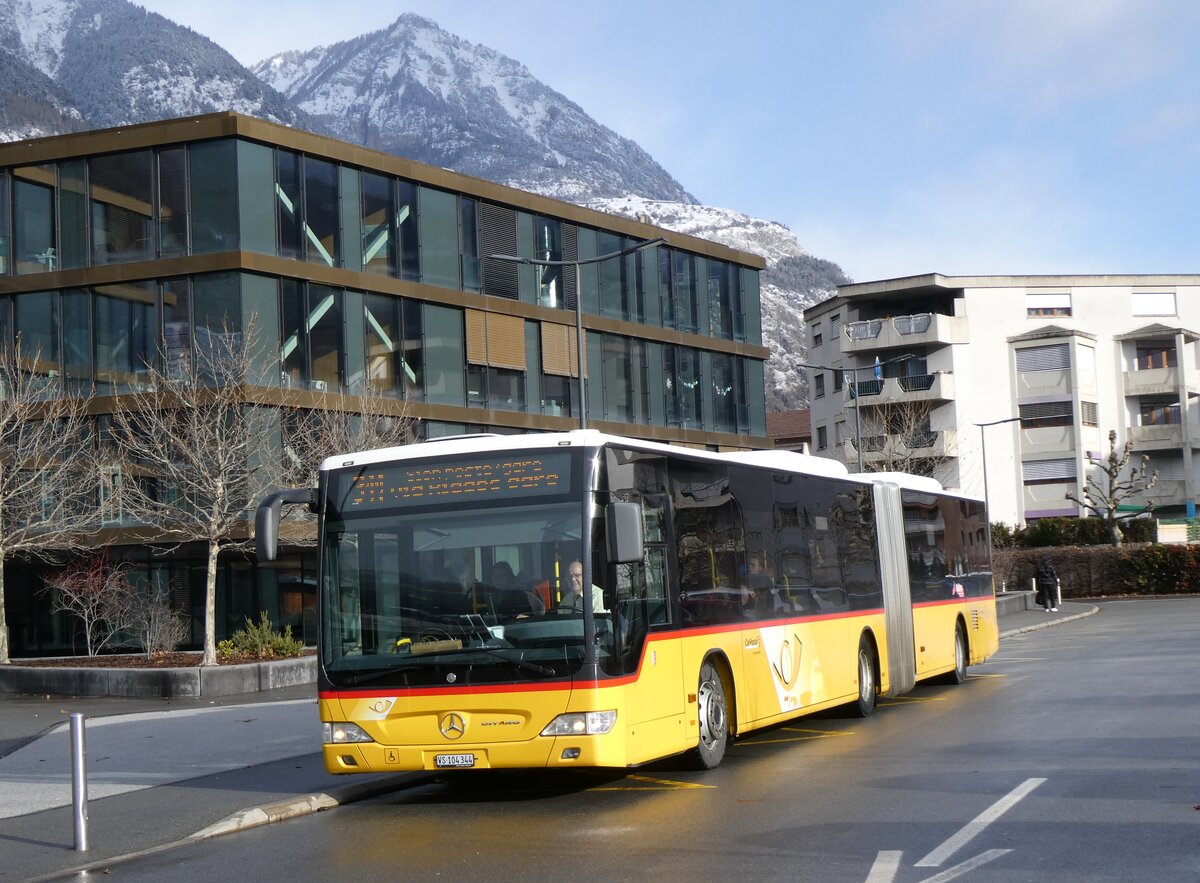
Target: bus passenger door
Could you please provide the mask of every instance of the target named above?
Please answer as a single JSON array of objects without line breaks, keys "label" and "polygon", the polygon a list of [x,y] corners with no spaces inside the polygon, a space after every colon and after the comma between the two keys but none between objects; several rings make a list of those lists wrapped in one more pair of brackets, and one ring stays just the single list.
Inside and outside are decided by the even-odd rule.
[{"label": "bus passenger door", "polygon": [[622,631],[624,670],[635,675],[626,688],[626,731],[629,737],[628,763],[639,763],[681,750],[684,731],[685,691],[682,686],[682,656],[679,639],[671,634],[671,611],[669,602],[664,518],[665,499],[650,497],[642,500],[644,524],[644,559],[636,564],[617,564],[617,620]]}]

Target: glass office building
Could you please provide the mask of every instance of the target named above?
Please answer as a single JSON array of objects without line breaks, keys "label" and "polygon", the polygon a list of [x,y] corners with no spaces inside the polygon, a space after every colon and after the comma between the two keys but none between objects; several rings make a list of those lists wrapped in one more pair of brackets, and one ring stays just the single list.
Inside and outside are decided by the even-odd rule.
[{"label": "glass office building", "polygon": [[[513,432],[571,429],[580,424],[576,304],[583,312],[587,423],[603,431],[693,446],[752,449],[766,444],[759,283],[762,258],[698,239],[239,115],[219,114],[0,145],[0,340],[40,350],[39,369],[58,372],[75,389],[113,398],[137,389],[147,361],[176,358],[210,335],[253,326],[258,339],[277,343],[253,399],[259,406],[298,392],[316,409],[329,391],[382,390],[426,437],[477,431]],[[308,606],[311,563],[298,554],[292,570],[257,571],[251,560],[230,560],[222,570],[221,619],[232,628],[263,608],[306,631],[298,613]],[[59,630],[32,598],[8,598],[14,655],[67,650]],[[169,583],[181,607],[192,604],[195,577],[186,550],[168,560],[153,559],[133,545],[122,550]],[[659,237],[664,243],[605,262],[573,264]],[[496,254],[566,263],[553,268],[496,260]]]}]

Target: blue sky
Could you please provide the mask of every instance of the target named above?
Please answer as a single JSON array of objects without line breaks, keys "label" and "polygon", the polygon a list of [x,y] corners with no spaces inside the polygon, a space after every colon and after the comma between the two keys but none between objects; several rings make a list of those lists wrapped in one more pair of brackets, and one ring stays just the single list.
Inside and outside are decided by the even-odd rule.
[{"label": "blue sky", "polygon": [[247,3],[243,0],[154,0],[143,5],[212,38],[247,65],[278,51],[325,45],[385,27],[406,10],[427,16],[449,31],[515,58],[606,126],[638,142],[702,202],[786,223],[811,253],[836,262],[857,282],[916,274],[1131,273],[1195,273],[1200,190],[1200,64],[1196,64],[1200,4],[1183,0],[869,0],[855,2],[671,0],[613,3],[467,0]]}]

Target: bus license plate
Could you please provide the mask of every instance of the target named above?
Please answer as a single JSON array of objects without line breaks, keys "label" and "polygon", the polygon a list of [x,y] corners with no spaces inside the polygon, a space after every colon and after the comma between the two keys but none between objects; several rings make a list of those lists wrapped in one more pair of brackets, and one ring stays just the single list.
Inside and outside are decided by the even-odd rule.
[{"label": "bus license plate", "polygon": [[467,768],[475,766],[475,754],[466,753],[464,754],[439,754],[435,755],[435,765],[439,768]]}]

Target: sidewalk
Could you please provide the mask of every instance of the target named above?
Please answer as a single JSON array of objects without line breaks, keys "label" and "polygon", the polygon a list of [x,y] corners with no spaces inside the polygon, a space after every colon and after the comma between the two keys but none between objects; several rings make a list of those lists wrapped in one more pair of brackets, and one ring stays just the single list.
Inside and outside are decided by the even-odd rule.
[{"label": "sidewalk", "polygon": [[[137,699],[0,696],[0,855],[0,881],[39,879],[190,838],[210,836],[313,811],[390,790],[413,775],[333,777],[324,770],[314,684],[211,699]],[[69,733],[69,714],[84,713],[88,770],[88,852],[74,852]]]},{"label": "sidewalk", "polygon": [[1047,613],[1040,607],[1012,612],[1001,617],[999,621],[1001,639],[1055,625],[1093,615],[1100,610],[1097,606],[1088,602],[1070,601],[1061,604],[1057,612]]},{"label": "sidewalk", "polygon": [[[47,877],[191,838],[210,836],[314,811],[386,792],[425,773],[342,777],[325,773],[320,752],[320,735],[314,684],[261,692],[208,699],[122,699],[0,695],[0,882]],[[68,716],[74,711],[86,715],[89,852],[74,852]],[[1011,612],[1000,619],[1002,638],[1096,614],[1095,605],[1068,601],[1054,614],[1038,608]]]}]

